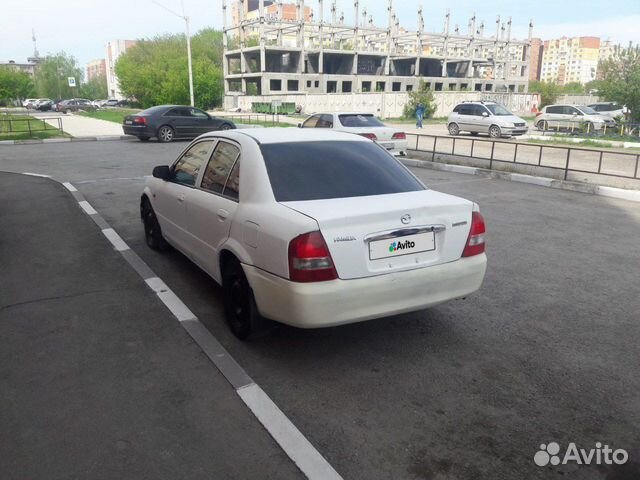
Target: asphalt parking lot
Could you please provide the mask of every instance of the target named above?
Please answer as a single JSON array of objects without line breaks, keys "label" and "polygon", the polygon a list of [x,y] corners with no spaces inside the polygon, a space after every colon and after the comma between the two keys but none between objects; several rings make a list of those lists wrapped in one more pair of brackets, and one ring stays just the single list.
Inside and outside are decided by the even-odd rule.
[{"label": "asphalt parking lot", "polygon": [[[637,456],[625,467],[575,465],[538,467],[532,461],[541,444],[553,441],[592,449],[596,441],[635,453],[640,447],[640,348],[640,254],[637,246],[640,229],[640,206],[631,202],[447,172],[413,169],[431,188],[478,201],[487,222],[489,267],[483,288],[473,296],[424,311],[342,327],[309,331],[280,326],[253,342],[241,343],[229,332],[223,320],[219,287],[180,253],[159,254],[146,247],[137,209],[144,178],[155,165],[170,163],[187,143],[161,144],[155,142],[115,141],[11,146],[0,146],[0,171],[45,173],[60,181],[72,182],[115,230],[177,294],[330,463],[345,479],[509,479],[520,478],[623,479],[640,478]],[[296,478],[296,473],[274,448],[271,466],[240,471],[235,478]],[[210,469],[204,457],[222,455],[213,442],[207,454],[180,458],[192,468]],[[189,366],[174,356],[158,367],[172,375],[182,375]],[[147,295],[135,291],[135,279],[131,279],[131,308],[153,308]],[[166,349],[189,340],[167,326],[162,339]],[[251,429],[259,426],[247,410],[248,449],[257,448],[253,440],[266,433]],[[146,349],[156,349],[158,330],[150,328],[140,339]],[[0,478],[17,478],[14,464],[0,461]],[[49,382],[40,382],[36,370],[24,372],[33,378],[29,388],[51,388]],[[23,215],[40,210],[39,198],[20,199],[30,205]],[[252,465],[254,451],[227,453]],[[198,390],[187,375],[178,389]],[[16,372],[25,367],[12,356],[5,357]],[[107,262],[110,251],[96,252],[95,262]],[[64,432],[50,432],[60,434],[60,452],[74,457],[65,448]],[[0,304],[1,321],[16,321]],[[197,374],[209,373],[214,383],[217,372],[212,365]],[[46,465],[46,458],[29,458],[30,463]],[[87,218],[87,226],[69,225],[71,229],[95,228]],[[5,433],[0,433],[0,444],[13,442]],[[213,423],[214,419],[203,414],[198,420]],[[131,406],[116,395],[124,410]],[[37,472],[26,478],[48,478]],[[133,456],[131,468],[142,460]],[[282,470],[269,474],[274,464]],[[13,419],[0,416],[3,423]]]}]

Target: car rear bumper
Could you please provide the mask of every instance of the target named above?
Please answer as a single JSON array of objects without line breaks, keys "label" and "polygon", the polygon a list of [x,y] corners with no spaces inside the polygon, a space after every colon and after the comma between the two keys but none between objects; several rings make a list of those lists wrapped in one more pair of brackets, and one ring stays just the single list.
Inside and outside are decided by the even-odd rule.
[{"label": "car rear bumper", "polygon": [[124,125],[123,123],[122,127],[125,135],[140,136],[152,137],[157,134],[147,125]]},{"label": "car rear bumper", "polygon": [[445,264],[365,278],[311,283],[297,283],[271,274],[252,266],[243,265],[244,271],[253,290],[258,308],[263,316],[290,325],[303,328],[319,328],[351,323],[424,309],[450,300],[467,296],[480,288],[486,271],[487,258],[484,253]]},{"label": "car rear bumper", "polygon": [[398,154],[401,152],[406,152],[408,147],[408,143],[406,139],[404,140],[380,140],[378,143],[384,148],[388,151],[393,154]]}]

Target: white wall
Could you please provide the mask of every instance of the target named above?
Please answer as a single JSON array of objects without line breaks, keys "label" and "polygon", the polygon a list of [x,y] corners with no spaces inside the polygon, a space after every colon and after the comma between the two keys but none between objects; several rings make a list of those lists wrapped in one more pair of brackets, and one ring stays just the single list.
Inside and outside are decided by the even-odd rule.
[{"label": "white wall", "polygon": [[[336,111],[373,113],[384,118],[400,117],[409,98],[407,93],[353,93],[349,94],[291,94],[260,96],[226,95],[224,99],[224,110],[229,110],[240,107],[244,111],[251,111],[251,102],[269,102],[276,99],[285,102],[292,102],[303,107],[303,113],[312,113],[322,111]],[[447,116],[457,104],[463,101],[476,101],[480,100],[495,101],[504,104],[508,109],[520,114],[529,114],[534,105],[539,106],[539,98],[538,94],[520,93],[459,92],[433,92],[437,108],[434,116]]]}]

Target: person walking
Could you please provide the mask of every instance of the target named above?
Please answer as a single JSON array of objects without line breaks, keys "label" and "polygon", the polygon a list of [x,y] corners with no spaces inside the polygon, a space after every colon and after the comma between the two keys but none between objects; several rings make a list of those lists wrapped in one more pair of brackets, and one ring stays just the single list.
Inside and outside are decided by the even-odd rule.
[{"label": "person walking", "polygon": [[416,127],[420,129],[424,128],[423,127],[423,119],[425,111],[425,106],[421,103],[419,103],[416,108]]}]

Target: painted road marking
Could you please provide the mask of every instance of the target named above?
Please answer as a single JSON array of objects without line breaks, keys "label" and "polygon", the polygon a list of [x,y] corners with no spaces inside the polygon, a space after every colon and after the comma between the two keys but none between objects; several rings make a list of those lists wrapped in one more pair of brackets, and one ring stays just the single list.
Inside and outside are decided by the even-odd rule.
[{"label": "painted road marking", "polygon": [[[342,478],[270,398],[251,378],[220,343],[161,278],[157,276],[117,233],[112,227],[101,228],[102,232],[112,244],[171,312],[207,356],[229,382],[242,400],[276,442],[307,478],[314,480],[342,480]],[[69,182],[62,183],[74,196],[83,209],[98,226],[109,225],[75,187]]]},{"label": "painted road marking", "polygon": [[86,201],[80,201],[78,202],[81,208],[89,215],[96,215],[97,211]]},{"label": "painted road marking", "polygon": [[249,408],[281,447],[308,478],[312,480],[334,480],[342,478],[302,434],[269,397],[256,383],[238,389],[238,394]]},{"label": "painted road marking", "polygon": [[101,231],[109,241],[110,241],[117,251],[129,250],[129,247],[120,236],[116,233],[114,229],[108,228]]}]

